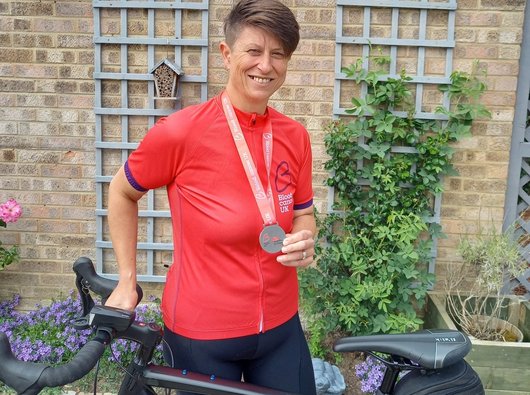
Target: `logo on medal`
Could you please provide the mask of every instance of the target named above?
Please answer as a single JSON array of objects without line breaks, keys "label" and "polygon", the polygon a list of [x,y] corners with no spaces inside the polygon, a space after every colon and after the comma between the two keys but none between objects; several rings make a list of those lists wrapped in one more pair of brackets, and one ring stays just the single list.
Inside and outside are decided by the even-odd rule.
[{"label": "logo on medal", "polygon": [[281,251],[283,245],[283,241],[286,237],[285,233],[279,225],[275,224],[266,226],[265,226],[260,234],[259,241],[262,248],[267,252],[273,254]]}]

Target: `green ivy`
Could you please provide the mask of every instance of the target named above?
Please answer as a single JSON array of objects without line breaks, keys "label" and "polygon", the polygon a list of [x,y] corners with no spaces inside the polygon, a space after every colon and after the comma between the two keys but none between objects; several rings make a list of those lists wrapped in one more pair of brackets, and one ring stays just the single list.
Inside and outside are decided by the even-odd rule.
[{"label": "green ivy", "polygon": [[[362,59],[342,71],[350,78],[367,86],[367,95],[351,98],[350,120],[342,119],[331,122],[326,131],[325,144],[329,159],[324,166],[331,174],[326,183],[335,190],[334,213],[319,217],[319,239],[316,265],[300,272],[302,308],[310,336],[309,342],[313,355],[323,356],[324,342],[331,332],[352,335],[404,332],[417,329],[423,324],[416,311],[423,305],[427,291],[434,280],[433,275],[428,273],[427,266],[430,259],[433,238],[442,236],[439,225],[432,222],[434,196],[443,191],[443,176],[456,174],[451,162],[454,151],[451,144],[471,135],[472,122],[477,118],[490,116],[489,111],[478,102],[486,87],[476,73],[455,72],[450,76],[451,84],[439,87],[440,91],[447,92],[451,102],[450,108],[438,107],[435,112],[445,115],[446,121],[419,119],[414,117],[410,77],[403,72],[396,78],[383,78],[383,70],[369,71],[362,68]],[[414,152],[399,152],[392,147],[412,147]],[[375,64],[384,67],[388,60],[377,58]]]}]

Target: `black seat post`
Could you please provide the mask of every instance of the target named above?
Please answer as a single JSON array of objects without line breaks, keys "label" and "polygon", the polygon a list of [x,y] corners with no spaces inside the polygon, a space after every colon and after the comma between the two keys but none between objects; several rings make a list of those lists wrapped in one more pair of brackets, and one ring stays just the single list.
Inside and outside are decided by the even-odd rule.
[{"label": "black seat post", "polygon": [[393,391],[397,381],[399,374],[401,370],[399,367],[395,367],[390,365],[386,365],[386,368],[383,380],[380,386],[380,393],[384,395],[391,394]]}]

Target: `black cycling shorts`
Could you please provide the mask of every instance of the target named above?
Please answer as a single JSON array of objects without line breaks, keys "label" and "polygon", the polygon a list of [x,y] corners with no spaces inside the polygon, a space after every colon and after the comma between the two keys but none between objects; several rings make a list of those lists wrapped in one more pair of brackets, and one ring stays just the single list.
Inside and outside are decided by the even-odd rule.
[{"label": "black cycling shorts", "polygon": [[[232,380],[243,380],[250,383],[292,393],[307,395],[312,395],[316,393],[313,369],[310,355],[298,314],[278,327],[261,334],[218,340],[195,340],[173,333],[166,327],[164,331],[164,357],[168,365],[178,369],[182,369]],[[182,395],[191,394],[187,392],[178,392]]]}]

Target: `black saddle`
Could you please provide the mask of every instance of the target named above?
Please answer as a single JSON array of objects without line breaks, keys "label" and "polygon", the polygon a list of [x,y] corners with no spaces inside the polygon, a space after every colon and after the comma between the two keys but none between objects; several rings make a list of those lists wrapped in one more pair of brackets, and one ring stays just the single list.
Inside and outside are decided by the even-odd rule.
[{"label": "black saddle", "polygon": [[339,339],[334,345],[334,350],[338,352],[350,352],[354,351],[373,352],[378,352],[407,358],[422,367],[429,369],[438,369],[449,366],[459,361],[468,354],[471,348],[471,342],[465,334],[456,330],[423,330],[415,332],[402,334],[374,335],[366,336],[350,337]]}]

